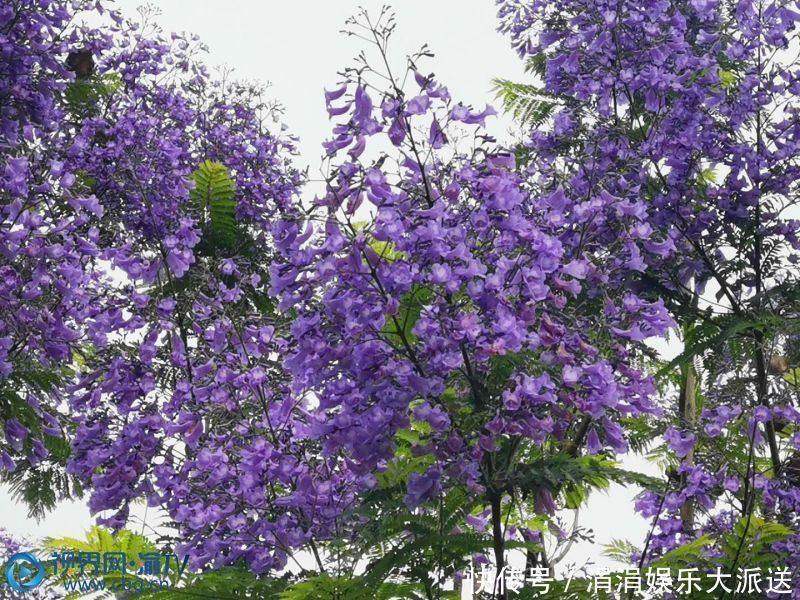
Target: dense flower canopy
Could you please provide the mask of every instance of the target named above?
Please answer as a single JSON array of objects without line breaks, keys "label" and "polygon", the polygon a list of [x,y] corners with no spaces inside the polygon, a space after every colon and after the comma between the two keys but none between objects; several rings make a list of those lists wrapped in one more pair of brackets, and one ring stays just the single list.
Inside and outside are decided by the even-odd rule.
[{"label": "dense flower canopy", "polygon": [[[623,452],[626,444],[613,416],[653,410],[648,399],[653,384],[628,365],[624,342],[662,334],[671,323],[660,302],[646,302],[631,292],[616,298],[596,285],[618,283],[625,275],[628,262],[616,248],[640,248],[645,231],[636,206],[607,192],[573,201],[561,187],[545,190],[530,186],[516,174],[514,155],[479,146],[469,155],[438,154],[437,148],[459,122],[477,126],[488,114],[451,102],[444,86],[418,75],[414,91],[387,90],[374,102],[365,84],[354,83],[328,94],[331,113],[346,107],[348,120],[336,127],[337,136],[328,146],[331,157],[337,159],[326,194],[316,199],[318,226],[286,222],[279,245],[288,257],[288,264],[273,266],[273,290],[283,294],[283,307],[304,307],[294,327],[299,346],[287,363],[297,382],[317,391],[320,405],[319,426],[329,446],[346,449],[370,471],[392,456],[391,436],[413,416],[431,426],[432,444],[445,464],[454,461],[453,473],[471,484],[480,485],[479,465],[484,455],[494,453],[498,439],[524,437],[541,443],[550,433],[562,439],[576,420],[575,410],[590,416],[594,452],[606,445]],[[385,133],[398,149],[395,155],[362,164],[357,159],[370,140]],[[483,427],[476,432],[459,431],[453,411],[468,405]],[[541,372],[524,372],[513,367],[515,357],[527,360],[535,356]],[[496,362],[507,362],[510,370],[500,381],[486,380]],[[570,309],[591,304],[598,307],[591,321]],[[368,202],[373,221],[357,222],[357,210]],[[415,136],[418,129],[429,132],[426,140]]]},{"label": "dense flower canopy", "polygon": [[98,254],[97,241],[90,234],[92,215],[81,206],[81,199],[67,196],[75,175],[64,168],[63,157],[55,150],[64,140],[61,128],[66,113],[58,102],[71,75],[62,60],[79,36],[74,30],[62,36],[72,14],[64,3],[35,8],[31,2],[17,13],[11,4],[0,8],[0,42],[3,58],[0,68],[0,195],[2,199],[2,283],[0,293],[0,368],[4,381],[4,404],[17,406],[15,418],[5,418],[5,443],[0,450],[0,463],[5,470],[13,470],[20,455],[35,464],[49,454],[41,435],[61,436],[54,409],[57,402],[51,395],[52,380],[46,371],[70,360],[75,342],[81,336],[75,324],[91,317],[99,274],[88,267]]},{"label": "dense flower canopy", "polygon": [[[67,392],[75,429],[69,471],[91,487],[91,512],[116,511],[102,521],[119,528],[127,522],[129,502],[143,495],[168,510],[199,565],[220,555],[223,542],[230,562],[245,552],[255,571],[273,567],[271,553],[255,542],[263,540],[271,548],[302,543],[300,525],[286,515],[272,525],[246,514],[266,507],[267,485],[290,486],[314,473],[285,418],[291,399],[284,394],[276,358],[282,347],[266,293],[270,219],[292,202],[300,178],[291,164],[293,143],[275,128],[275,108],[265,103],[262,89],[210,76],[197,58],[202,49],[197,41],[177,34],[165,39],[150,23],[125,23],[115,14],[106,29],[70,28],[70,37],[57,37],[72,15],[69,3],[49,2],[40,11],[31,3],[8,14],[7,54],[32,72],[9,71],[3,78],[4,94],[29,93],[4,103],[5,193],[4,243],[6,267],[3,326],[7,328],[7,377],[22,367],[21,355],[41,368],[68,366],[74,369]],[[59,396],[30,394],[26,400],[42,415],[45,435],[61,434],[51,412],[64,407]],[[5,422],[7,443],[20,453],[30,431],[14,418]],[[48,451],[35,437],[26,458],[34,466]],[[70,72],[66,67],[74,57],[88,62],[87,72]],[[4,469],[15,470],[14,460],[4,452]]]},{"label": "dense flower canopy", "polygon": [[[502,569],[510,543],[526,549],[526,566],[548,566],[541,534],[564,538],[555,513],[582,504],[586,489],[627,475],[612,462],[646,437],[663,439],[671,466],[660,489],[649,480],[635,507],[654,524],[644,548],[632,552],[640,567],[693,540],[708,550],[704,562],[725,556],[731,530],[743,540],[727,565],[736,567],[755,512],[781,526],[768,550],[797,563],[798,477],[797,343],[796,268],[800,245],[793,205],[797,201],[800,70],[793,59],[800,11],[796,2],[500,0],[500,26],[542,85],[526,87],[539,112],[518,146],[504,147],[484,131],[496,111],[453,100],[447,87],[426,71],[424,50],[395,72],[387,44],[395,25],[385,11],[373,22],[365,12],[347,24],[371,46],[324,97],[333,132],[325,144],[325,182],[315,197],[293,164],[294,146],[262,88],[208,72],[196,37],[163,34],[146,13],[135,23],[92,2],[25,0],[0,8],[0,418],[0,469],[6,478],[60,466],[90,492],[89,507],[104,525],[124,527],[137,498],[165,511],[194,569],[244,562],[255,573],[283,571],[300,548],[312,550],[320,574],[326,567],[315,541],[364,541],[370,503],[398,492],[408,515],[441,518],[455,491],[468,495],[451,535],[490,528],[494,564]],[[687,349],[678,360],[662,365],[645,343],[677,329]],[[83,10],[104,21],[102,26],[80,25]]]},{"label": "dense flower canopy", "polygon": [[[427,468],[409,476],[406,500],[412,507],[437,498],[447,488],[460,485],[500,503],[520,485],[537,499],[537,506],[551,510],[557,487],[528,480],[513,468],[518,455],[556,444],[572,456],[586,444],[590,453],[627,451],[622,419],[660,412],[651,402],[655,383],[631,364],[631,346],[653,336],[662,336],[673,324],[661,300],[646,300],[623,285],[642,257],[659,250],[641,204],[615,194],[626,191],[624,180],[596,189],[567,190],[560,183],[517,168],[515,156],[479,134],[492,109],[474,109],[452,100],[445,86],[415,69],[412,63],[406,90],[387,72],[355,68],[341,87],[326,93],[329,114],[337,119],[333,138],[325,144],[330,164],[326,190],[301,217],[277,224],[275,238],[284,260],[272,267],[272,291],[281,297],[281,308],[299,312],[292,326],[294,349],[285,362],[298,393],[311,394],[316,404],[313,432],[322,439],[325,454],[346,453],[349,467],[366,474],[393,468],[398,434],[411,427],[424,433],[410,451],[429,458]],[[376,52],[385,54],[386,37],[377,37]],[[386,77],[388,90],[377,85]]]},{"label": "dense flower canopy", "polygon": [[[739,510],[744,517],[754,509],[749,494],[755,489],[763,500],[765,513],[775,515],[781,523],[796,524],[800,493],[790,464],[799,439],[791,433],[800,418],[791,384],[779,376],[786,371],[784,355],[791,354],[796,316],[790,300],[800,245],[797,216],[791,206],[797,201],[800,73],[795,58],[800,8],[796,2],[775,3],[743,0],[738,2],[499,2],[501,22],[520,54],[543,65],[544,88],[564,100],[550,134],[533,133],[532,143],[538,159],[565,171],[573,183],[624,177],[630,199],[643,200],[644,219],[662,240],[660,256],[681,259],[667,262],[643,259],[639,269],[658,285],[662,296],[672,299],[673,311],[699,335],[706,326],[723,330],[720,340],[733,336],[725,328],[740,328],[748,356],[742,357],[725,350],[708,369],[711,385],[696,423],[680,412],[678,429],[670,428],[663,435],[679,462],[680,485],[669,493],[647,492],[637,507],[660,526],[650,545],[655,555],[707,533],[719,534],[735,525]],[[696,502],[708,516],[695,530],[682,513],[688,502]],[[702,295],[707,308],[687,321],[693,295]],[[747,465],[731,464],[730,443],[742,449]],[[754,460],[763,450],[771,467],[769,475],[755,466]],[[796,558],[796,542],[780,543],[774,548]]]}]

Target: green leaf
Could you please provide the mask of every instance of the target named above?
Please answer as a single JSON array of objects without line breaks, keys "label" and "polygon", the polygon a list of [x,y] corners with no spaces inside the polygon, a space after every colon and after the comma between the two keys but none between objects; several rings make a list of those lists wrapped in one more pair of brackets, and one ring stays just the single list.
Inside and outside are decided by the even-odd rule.
[{"label": "green leaf", "polygon": [[704,184],[717,184],[716,178],[716,174],[713,168],[707,168],[700,172],[699,178],[700,182]]},{"label": "green leaf", "polygon": [[214,161],[206,160],[188,178],[196,184],[190,194],[192,200],[200,210],[203,217],[205,237],[210,239],[212,247],[227,249],[234,247],[238,239],[237,222],[236,218],[235,183],[226,167]]},{"label": "green leaf", "polygon": [[[720,327],[713,331],[700,335],[698,340],[688,341],[683,352],[658,371],[657,377],[663,377],[676,368],[689,363],[696,356],[702,355],[706,351],[720,348],[731,339],[748,331],[762,327],[762,321],[725,315],[725,321],[719,323]],[[697,331],[704,331],[697,327]]]},{"label": "green leaf", "polygon": [[592,456],[573,457],[566,454],[551,455],[517,466],[516,484],[525,496],[536,493],[542,489],[556,490],[562,489],[568,502],[574,508],[586,499],[588,488],[605,489],[612,482],[639,485],[646,488],[663,488],[663,481],[640,473],[619,468],[614,461],[602,457]]},{"label": "green leaf", "polygon": [[776,557],[770,550],[771,545],[784,540],[794,532],[783,524],[766,521],[762,518],[754,515],[749,518],[741,518],[734,527],[734,531],[723,536],[722,549],[727,559],[725,566],[732,567],[734,562],[737,561],[737,566],[744,565],[751,567],[772,563]]},{"label": "green leaf", "polygon": [[530,127],[536,127],[545,122],[559,105],[554,96],[548,93],[538,86],[528,84],[518,83],[503,79],[494,79],[493,84],[493,90],[496,97],[501,101],[504,110],[516,120]]},{"label": "green leaf", "polygon": [[701,564],[705,561],[705,556],[704,552],[707,547],[713,544],[714,540],[712,535],[706,534],[688,543],[678,547],[668,552],[651,564],[655,567],[682,568],[686,566]]},{"label": "green leaf", "polygon": [[539,52],[529,57],[525,63],[525,71],[526,73],[535,75],[541,78],[545,78],[547,57],[544,52]]},{"label": "green leaf", "polygon": [[86,79],[79,79],[69,84],[64,94],[64,99],[71,110],[76,113],[84,113],[93,109],[104,100],[109,98],[124,87],[121,76],[117,73],[108,73],[101,76],[97,76]]},{"label": "green leaf", "polygon": [[[41,418],[32,408],[27,399],[28,393],[49,396],[54,389],[64,386],[71,373],[68,368],[46,368],[21,356],[15,363],[13,372],[0,386],[0,425],[9,418],[16,419],[31,430],[32,436],[41,440],[50,453],[48,457],[35,465],[23,458],[17,461],[17,468],[13,471],[0,471],[0,482],[7,483],[15,501],[23,502],[27,506],[29,517],[39,520],[54,508],[59,500],[81,495],[82,489],[79,480],[66,474],[66,463],[70,453],[69,442],[65,439],[43,434]],[[26,440],[23,454],[30,455],[31,438]]]},{"label": "green leaf", "polygon": [[56,538],[45,538],[43,546],[47,550],[55,550],[64,549],[89,552],[124,552],[135,557],[140,552],[157,552],[156,546],[145,537],[129,530],[125,529],[115,532],[95,526],[88,531],[85,540],[70,537]]},{"label": "green leaf", "polygon": [[413,327],[419,319],[423,308],[433,299],[433,291],[429,287],[416,284],[412,286],[412,290],[401,298],[398,312],[393,319],[387,319],[387,323],[383,330],[384,333],[392,337],[396,337],[401,340],[405,340],[412,344],[417,340],[413,333]]},{"label": "green leaf", "polygon": [[384,241],[372,240],[369,245],[381,259],[391,262],[405,258],[405,254],[403,252],[395,250],[395,246],[392,242]]},{"label": "green leaf", "polygon": [[630,564],[632,555],[639,553],[640,549],[627,540],[612,539],[610,543],[606,545],[603,554],[608,557],[614,560],[626,564]]},{"label": "green leaf", "polygon": [[363,584],[360,578],[334,577],[326,574],[322,574],[292,585],[278,596],[282,600],[338,600],[342,599],[368,600],[373,597],[372,591]]},{"label": "green leaf", "polygon": [[733,72],[725,70],[720,70],[719,75],[720,81],[723,88],[728,89],[733,86],[736,82],[736,76]]},{"label": "green leaf", "polygon": [[255,575],[243,565],[234,565],[198,573],[184,573],[184,579],[176,585],[164,590],[148,592],[134,597],[138,599],[177,600],[184,600],[192,598],[212,598],[221,600],[247,598],[266,600],[279,600],[290,584],[289,575],[275,576]]}]

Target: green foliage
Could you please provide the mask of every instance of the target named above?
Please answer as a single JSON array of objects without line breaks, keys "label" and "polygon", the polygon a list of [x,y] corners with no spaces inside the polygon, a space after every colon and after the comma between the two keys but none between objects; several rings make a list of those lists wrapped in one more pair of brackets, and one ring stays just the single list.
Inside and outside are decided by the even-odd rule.
[{"label": "green foliage", "polygon": [[608,557],[620,563],[629,564],[633,555],[642,551],[629,541],[627,540],[612,539],[610,543],[606,545],[603,554]]},{"label": "green foliage", "polygon": [[[515,82],[505,79],[494,79],[493,84],[493,90],[496,96],[501,102],[503,109],[522,125],[533,127],[538,127],[547,121],[556,109],[563,104],[564,98],[546,91],[542,85]],[[544,78],[546,69],[546,55],[542,52],[527,58],[524,71],[540,80]]]},{"label": "green foliage", "polygon": [[429,426],[425,423],[412,419],[409,428],[398,431],[395,435],[395,439],[397,446],[394,459],[388,462],[384,471],[375,474],[380,489],[388,489],[393,488],[399,491],[404,491],[407,480],[412,473],[421,473],[435,461],[434,457],[428,453],[417,457],[412,451],[412,447],[421,445],[423,436],[429,432]]},{"label": "green foliage", "polygon": [[733,71],[720,70],[719,73],[720,82],[723,88],[727,90],[735,85],[737,80],[737,76]]},{"label": "green foliage", "polygon": [[[23,502],[28,508],[30,518],[41,519],[56,506],[58,500],[82,495],[80,481],[66,474],[65,467],[70,454],[70,447],[67,439],[43,434],[40,419],[27,400],[28,393],[40,397],[49,397],[57,389],[64,386],[71,371],[65,367],[59,369],[49,368],[22,358],[15,362],[14,371],[0,386],[0,422],[10,418],[16,419],[30,430],[33,437],[40,438],[50,453],[50,457],[33,466],[26,460],[19,460],[14,472],[0,471],[0,481],[7,484],[15,501]],[[30,438],[25,443],[24,452],[30,452]]]},{"label": "green foliage", "polygon": [[392,242],[372,240],[369,245],[372,250],[379,256],[381,260],[392,262],[403,258],[406,256],[403,252],[396,250],[395,246]]},{"label": "green foliage", "polygon": [[132,553],[156,551],[156,547],[146,537],[128,530],[121,530],[115,533],[103,528],[94,526],[90,529],[84,540],[69,537],[57,538],[46,538],[44,542],[44,549],[55,550],[65,548],[78,551],[107,552],[125,552]]},{"label": "green foliage", "polygon": [[[423,600],[427,598],[424,587],[421,583],[412,583],[384,582],[375,587],[366,577],[338,578],[327,575],[319,575],[292,586],[277,597],[281,600]],[[452,594],[442,593],[441,599],[454,598]]]},{"label": "green foliage", "polygon": [[236,190],[235,183],[226,166],[206,159],[190,176],[190,180],[194,182],[195,186],[191,191],[191,198],[201,212],[204,232],[203,249],[211,253],[215,249],[229,249],[235,246],[238,238],[235,194]]},{"label": "green foliage", "polygon": [[135,596],[144,600],[152,598],[160,600],[185,600],[189,598],[205,598],[217,600],[248,598],[262,600],[279,600],[290,584],[289,576],[275,577],[255,575],[243,566],[230,566],[199,573],[184,573],[184,579],[168,589],[148,592]]},{"label": "green foliage", "polygon": [[540,52],[528,57],[525,62],[525,73],[536,76],[540,79],[544,79],[546,72],[546,67],[547,57],[545,53]]},{"label": "green foliage", "polygon": [[[405,486],[404,482],[390,488],[381,487],[367,495],[358,509],[359,517],[363,522],[359,527],[358,539],[329,549],[331,555],[337,558],[336,571],[292,587],[285,598],[387,598],[406,598],[455,597],[441,589],[442,584],[466,566],[471,555],[490,551],[494,542],[490,535],[475,532],[465,524],[465,517],[474,510],[481,510],[469,495],[460,490],[452,490],[436,502],[431,502],[411,512],[404,502]],[[505,547],[528,549],[535,545],[511,541]],[[368,563],[361,571],[364,559]],[[358,577],[353,572],[362,572]]]},{"label": "green foliage", "polygon": [[373,592],[364,588],[360,578],[333,577],[324,573],[291,586],[278,597],[282,600],[342,600],[346,599],[361,600],[368,600]]},{"label": "green foliage", "polygon": [[70,453],[69,443],[66,439],[43,435],[43,443],[50,453],[49,460],[34,466],[25,463],[19,464],[14,472],[4,472],[1,478],[4,483],[8,484],[12,497],[15,501],[24,503],[28,509],[29,518],[41,519],[49,512],[55,508],[59,500],[82,495],[83,489],[79,481],[66,473],[64,468]]},{"label": "green foliage", "polygon": [[755,319],[725,314],[709,320],[705,320],[690,329],[691,333],[685,341],[685,348],[683,352],[659,370],[658,376],[663,376],[677,367],[685,365],[696,356],[701,356],[708,352],[718,352],[737,337],[757,329],[762,329],[775,322],[773,317],[766,315],[759,319]]},{"label": "green foliage", "polygon": [[529,84],[513,82],[505,79],[494,79],[493,84],[493,91],[495,95],[501,102],[503,109],[517,121],[526,126],[537,127],[545,122],[559,105],[554,96],[544,91],[538,86]]},{"label": "green foliage", "polygon": [[15,418],[37,435],[41,434],[41,424],[38,416],[27,400],[27,394],[32,393],[40,397],[46,397],[64,384],[66,376],[71,372],[67,369],[48,368],[39,364],[22,358],[17,360],[14,365],[14,369],[8,378],[3,381],[0,387],[0,419]]},{"label": "green foliage", "polygon": [[629,446],[632,451],[637,454],[641,454],[646,453],[657,438],[662,434],[665,428],[664,423],[645,415],[634,417],[623,416],[620,419],[621,424],[626,432]]},{"label": "green foliage", "polygon": [[452,491],[443,499],[435,512],[412,514],[401,508],[396,514],[384,516],[373,534],[371,554],[374,558],[366,569],[365,580],[374,587],[394,576],[401,576],[410,581],[427,581],[431,579],[430,573],[438,566],[446,577],[462,566],[465,558],[473,553],[484,551],[491,546],[491,539],[484,535],[470,532],[454,533],[455,528],[462,525],[470,503],[464,492]]},{"label": "green foliage", "polygon": [[747,518],[740,519],[733,531],[725,534],[722,539],[722,548],[725,558],[725,566],[732,569],[734,565],[744,565],[751,568],[761,568],[765,570],[776,563],[780,557],[771,551],[771,545],[784,540],[794,533],[790,528],[782,524],[774,522],[769,522],[757,516],[750,516],[749,523]]},{"label": "green foliage", "polygon": [[64,93],[64,98],[72,113],[76,115],[89,116],[94,113],[117,92],[122,89],[123,81],[118,73],[108,73],[101,76],[95,76],[85,79],[79,79],[69,84]]},{"label": "green foliage", "polygon": [[410,344],[416,343],[416,337],[413,333],[413,327],[419,319],[423,309],[433,298],[433,292],[430,287],[414,284],[410,292],[401,298],[398,313],[393,318],[389,319],[383,331],[388,337],[388,341],[402,344],[405,340]]},{"label": "green foliage", "polygon": [[535,461],[519,465],[516,470],[514,486],[522,492],[523,496],[534,495],[542,489],[562,490],[567,508],[577,508],[587,499],[590,489],[606,489],[611,482],[639,485],[646,488],[655,489],[663,488],[663,482],[656,478],[619,468],[616,462],[606,458],[597,456],[585,456],[573,457],[567,454],[561,453],[555,455],[541,457]]}]

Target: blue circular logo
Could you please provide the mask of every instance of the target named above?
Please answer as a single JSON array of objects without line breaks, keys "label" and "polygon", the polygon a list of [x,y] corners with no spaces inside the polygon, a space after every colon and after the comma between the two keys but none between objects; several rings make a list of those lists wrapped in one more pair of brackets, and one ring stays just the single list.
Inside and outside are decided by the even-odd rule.
[{"label": "blue circular logo", "polygon": [[40,585],[44,578],[45,572],[44,565],[31,553],[24,552],[12,555],[7,562],[5,573],[7,582],[12,589],[21,592],[25,592],[33,589]]}]

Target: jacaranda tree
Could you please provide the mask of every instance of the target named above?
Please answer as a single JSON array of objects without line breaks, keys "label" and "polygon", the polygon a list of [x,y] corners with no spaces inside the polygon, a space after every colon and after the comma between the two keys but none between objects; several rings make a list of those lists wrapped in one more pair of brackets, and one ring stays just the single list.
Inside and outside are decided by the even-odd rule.
[{"label": "jacaranda tree", "polygon": [[[661,300],[647,300],[626,286],[641,256],[655,254],[659,241],[651,237],[641,204],[616,194],[617,188],[577,193],[558,182],[542,185],[534,173],[519,169],[513,155],[479,133],[492,109],[474,109],[451,100],[447,88],[420,70],[419,56],[411,58],[406,69],[395,77],[386,54],[393,23],[385,15],[375,24],[365,15],[351,23],[354,33],[372,39],[378,66],[365,59],[348,71],[343,86],[326,94],[330,114],[338,121],[327,147],[329,170],[326,189],[299,217],[278,224],[275,237],[286,263],[272,265],[272,290],[281,296],[280,309],[298,311],[293,326],[294,347],[284,364],[291,373],[297,390],[311,395],[315,413],[314,434],[322,438],[325,453],[346,453],[349,467],[365,474],[390,473],[398,467],[398,439],[412,438],[408,452],[418,460],[407,478],[406,503],[411,507],[440,505],[450,490],[462,489],[470,499],[466,516],[486,510],[493,560],[500,571],[506,563],[507,540],[528,544],[533,563],[547,564],[536,532],[526,525],[531,516],[553,514],[558,506],[580,504],[585,483],[630,478],[607,457],[627,450],[624,420],[659,412],[652,402],[654,381],[632,365],[632,343],[664,334],[672,323]],[[361,493],[376,486],[370,477]]]},{"label": "jacaranda tree", "polygon": [[[237,585],[242,594],[288,598],[456,598],[466,569],[490,564],[498,575],[482,593],[487,599],[511,596],[504,579],[513,569],[548,579],[576,540],[589,539],[576,514],[593,490],[614,482],[644,488],[634,507],[653,522],[647,540],[614,543],[612,554],[633,568],[690,566],[705,570],[784,565],[798,578],[798,346],[796,201],[799,133],[796,2],[508,0],[499,1],[500,23],[531,72],[531,82],[496,82],[502,104],[523,126],[523,138],[508,146],[485,133],[495,109],[457,101],[431,72],[427,48],[401,61],[389,47],[394,24],[389,10],[349,20],[347,33],[363,41],[366,50],[324,97],[333,132],[325,144],[324,181],[316,195],[293,165],[294,145],[263,89],[208,70],[200,40],[183,34],[164,35],[146,12],[131,22],[95,3],[21,0],[0,7],[0,270],[0,403],[2,476],[39,516],[65,496],[85,493],[99,523],[118,530],[130,522],[130,504],[141,499],[167,517],[168,538],[196,572],[180,584],[200,595]],[[648,449],[667,462],[662,480],[626,470],[618,462],[626,453]],[[678,335],[684,349],[674,361],[662,360],[646,342]],[[520,590],[519,597],[542,597],[540,588]],[[561,598],[562,582],[551,583],[549,595]]]},{"label": "jacaranda tree", "polygon": [[664,490],[644,494],[637,504],[638,511],[654,520],[653,536],[635,552],[639,566],[664,556],[710,569],[779,564],[790,568],[796,580],[798,485],[796,462],[798,412],[796,408],[797,254],[798,133],[797,2],[628,2],[590,3],[569,1],[552,3],[501,2],[502,28],[510,34],[519,52],[540,75],[539,85],[519,88],[502,81],[499,87],[513,107],[528,106],[529,114],[552,113],[552,130],[534,133],[527,147],[538,170],[549,164],[548,176],[590,189],[622,184],[617,193],[639,203],[660,259],[642,256],[635,288],[663,298],[681,329],[685,351],[660,371],[675,384],[663,403],[669,418],[654,424],[672,453],[674,466]]}]

